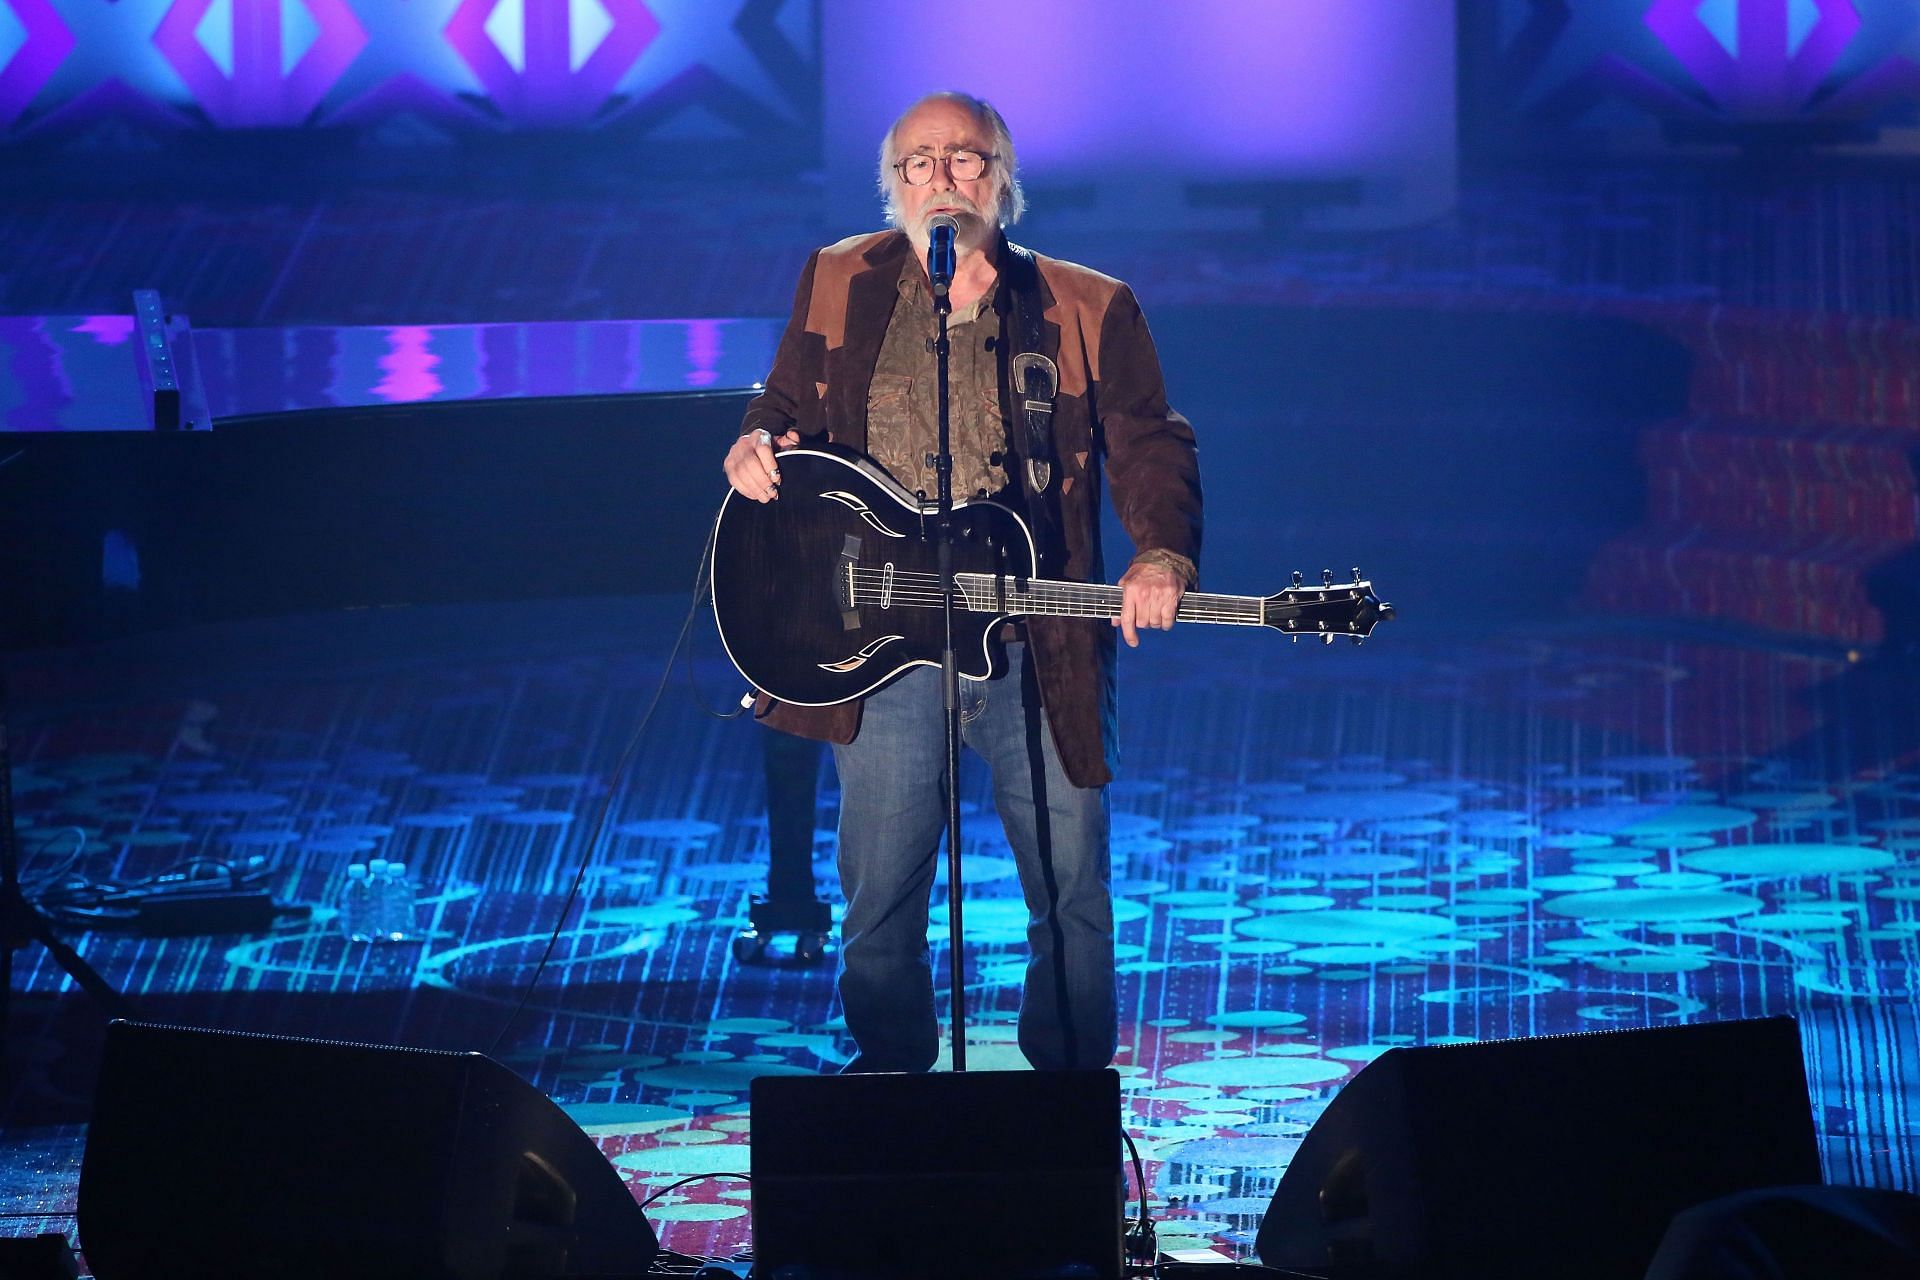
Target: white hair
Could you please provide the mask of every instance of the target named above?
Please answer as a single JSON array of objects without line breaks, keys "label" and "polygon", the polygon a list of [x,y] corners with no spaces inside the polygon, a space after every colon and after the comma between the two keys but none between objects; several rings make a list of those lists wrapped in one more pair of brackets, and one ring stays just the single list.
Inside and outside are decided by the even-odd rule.
[{"label": "white hair", "polygon": [[1018,178],[1015,148],[1005,120],[993,106],[983,99],[960,91],[941,91],[929,94],[912,104],[896,119],[883,136],[879,149],[878,184],[888,225],[904,230],[905,220],[898,195],[902,180],[895,168],[894,141],[900,124],[917,109],[932,102],[947,102],[966,109],[988,133],[994,157],[988,166],[999,225],[1004,228],[1017,222],[1026,209],[1025,197]]}]

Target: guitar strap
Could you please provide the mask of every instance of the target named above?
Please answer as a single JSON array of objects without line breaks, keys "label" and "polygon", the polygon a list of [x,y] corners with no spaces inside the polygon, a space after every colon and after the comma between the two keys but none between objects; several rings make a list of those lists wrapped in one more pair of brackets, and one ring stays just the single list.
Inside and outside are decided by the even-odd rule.
[{"label": "guitar strap", "polygon": [[1044,308],[1037,265],[1032,252],[1007,240],[1006,282],[1009,286],[1013,351],[1006,367],[1015,425],[1011,444],[1022,465],[1011,469],[1023,491],[1030,521],[1043,548],[1050,550],[1059,546],[1048,489],[1055,470],[1052,419],[1059,383],[1057,365],[1043,352]]}]

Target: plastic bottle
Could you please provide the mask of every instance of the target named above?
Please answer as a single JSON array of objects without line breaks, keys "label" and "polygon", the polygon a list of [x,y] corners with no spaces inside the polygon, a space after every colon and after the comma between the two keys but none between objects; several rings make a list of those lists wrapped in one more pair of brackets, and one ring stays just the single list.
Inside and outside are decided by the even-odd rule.
[{"label": "plastic bottle", "polygon": [[385,941],[388,930],[387,919],[389,911],[387,889],[390,864],[385,858],[375,858],[368,861],[370,894],[366,924],[366,931],[372,941]]},{"label": "plastic bottle", "polygon": [[345,883],[340,894],[338,923],[342,933],[352,941],[362,942],[371,940],[371,914],[373,903],[373,890],[367,865],[353,862],[347,869]]},{"label": "plastic bottle", "polygon": [[383,937],[390,941],[406,941],[414,936],[414,908],[413,889],[406,877],[407,866],[404,862],[395,861],[388,864],[387,881],[384,887]]}]

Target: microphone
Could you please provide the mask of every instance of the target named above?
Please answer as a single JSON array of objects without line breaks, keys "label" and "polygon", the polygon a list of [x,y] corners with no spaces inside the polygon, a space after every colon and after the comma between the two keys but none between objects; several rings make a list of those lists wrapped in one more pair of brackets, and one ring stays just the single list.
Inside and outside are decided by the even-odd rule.
[{"label": "microphone", "polygon": [[955,270],[955,243],[958,227],[957,221],[951,214],[941,213],[933,216],[929,221],[928,273],[936,296],[944,297],[952,281]]}]

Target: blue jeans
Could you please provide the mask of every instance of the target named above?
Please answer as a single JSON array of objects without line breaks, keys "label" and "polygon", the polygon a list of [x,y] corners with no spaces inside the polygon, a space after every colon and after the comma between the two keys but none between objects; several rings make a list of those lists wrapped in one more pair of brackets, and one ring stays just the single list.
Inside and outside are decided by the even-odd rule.
[{"label": "blue jeans", "polygon": [[[859,1051],[849,1071],[926,1071],[935,1063],[939,1044],[928,933],[931,892],[946,827],[945,722],[939,670],[918,666],[866,700],[856,740],[834,748],[841,787],[838,868],[846,898],[839,987],[846,1023]],[[1108,850],[1108,812],[1104,788],[1075,788],[1067,779],[1047,726],[1024,643],[1011,643],[1008,674],[992,681],[961,680],[962,740],[991,767],[996,806],[1015,856],[1028,914],[1029,957],[1019,1022],[1019,1045],[1030,1063],[1040,1069],[1095,1068],[1109,1064],[1117,1044],[1113,925]]]}]

